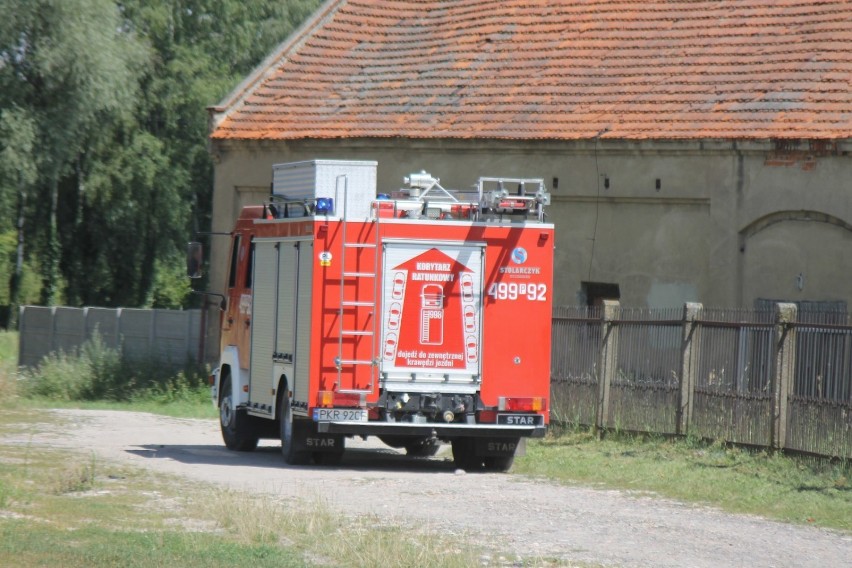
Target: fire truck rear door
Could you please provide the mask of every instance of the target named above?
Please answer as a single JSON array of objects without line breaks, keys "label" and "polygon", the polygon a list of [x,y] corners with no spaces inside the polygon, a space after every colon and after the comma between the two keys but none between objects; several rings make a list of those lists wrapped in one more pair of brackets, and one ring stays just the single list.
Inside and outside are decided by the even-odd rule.
[{"label": "fire truck rear door", "polygon": [[481,375],[483,277],[485,254],[485,243],[434,241],[389,241],[384,242],[381,322],[382,330],[380,346],[381,376],[386,390],[477,392]]}]

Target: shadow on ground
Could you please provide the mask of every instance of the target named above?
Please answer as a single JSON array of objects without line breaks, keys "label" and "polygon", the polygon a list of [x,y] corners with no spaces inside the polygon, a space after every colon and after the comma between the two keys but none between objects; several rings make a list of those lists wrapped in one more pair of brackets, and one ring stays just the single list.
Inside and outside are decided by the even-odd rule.
[{"label": "shadow on ground", "polygon": [[232,466],[239,467],[254,467],[268,469],[286,469],[290,468],[328,470],[341,469],[422,473],[427,472],[452,472],[456,469],[454,463],[447,453],[449,446],[443,446],[437,457],[427,458],[413,458],[393,449],[380,447],[360,448],[347,448],[340,463],[333,466],[292,466],[285,463],[279,446],[260,446],[253,452],[233,452],[223,446],[203,445],[167,445],[145,445],[126,450],[130,454],[151,459],[169,459],[188,464]]}]

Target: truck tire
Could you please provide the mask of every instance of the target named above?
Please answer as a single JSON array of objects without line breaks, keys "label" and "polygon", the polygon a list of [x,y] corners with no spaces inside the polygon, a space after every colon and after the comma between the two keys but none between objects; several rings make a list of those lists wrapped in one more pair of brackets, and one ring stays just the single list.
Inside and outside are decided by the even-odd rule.
[{"label": "truck tire", "polygon": [[285,462],[290,465],[303,465],[307,463],[310,454],[304,450],[305,445],[306,425],[303,421],[294,419],[289,398],[286,394],[282,399],[280,406],[280,429],[281,449]]},{"label": "truck tire", "polygon": [[219,405],[220,425],[223,439],[227,448],[236,451],[253,451],[257,446],[259,438],[251,422],[251,418],[244,409],[237,408],[232,393],[230,376],[226,374],[221,383],[222,394]]}]

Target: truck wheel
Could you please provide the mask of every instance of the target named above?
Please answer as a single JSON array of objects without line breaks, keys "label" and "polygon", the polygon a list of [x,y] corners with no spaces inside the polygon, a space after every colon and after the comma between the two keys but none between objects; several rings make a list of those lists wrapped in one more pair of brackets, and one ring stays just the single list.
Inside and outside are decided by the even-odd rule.
[{"label": "truck wheel", "polygon": [[280,427],[281,449],[285,462],[291,465],[304,465],[308,461],[309,454],[304,451],[305,429],[305,424],[299,420],[294,420],[289,397],[285,395],[282,398],[280,416]]},{"label": "truck wheel", "polygon": [[223,439],[227,448],[236,451],[253,451],[257,446],[259,438],[252,427],[251,418],[244,409],[237,408],[232,395],[230,376],[226,376],[222,382],[222,395],[219,406],[220,423]]},{"label": "truck wheel", "polygon": [[475,453],[475,446],[473,438],[456,438],[451,440],[453,458],[456,466],[457,467],[466,471],[479,471],[482,467],[482,459],[478,458]]},{"label": "truck wheel", "polygon": [[434,438],[421,438],[409,443],[404,446],[408,456],[413,457],[432,457],[437,453],[440,447],[440,441]]}]

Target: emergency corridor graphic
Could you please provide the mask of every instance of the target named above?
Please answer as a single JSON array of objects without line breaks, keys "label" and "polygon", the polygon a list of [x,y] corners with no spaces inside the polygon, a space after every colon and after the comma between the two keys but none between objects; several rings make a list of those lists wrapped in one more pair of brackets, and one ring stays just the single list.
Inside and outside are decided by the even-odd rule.
[{"label": "emergency corridor graphic", "polygon": [[475,246],[442,247],[442,250],[421,245],[398,244],[387,248],[385,255],[385,271],[389,276],[383,290],[383,326],[382,347],[383,369],[387,371],[401,370],[439,373],[449,371],[477,373],[479,368],[482,262],[482,248]]}]

